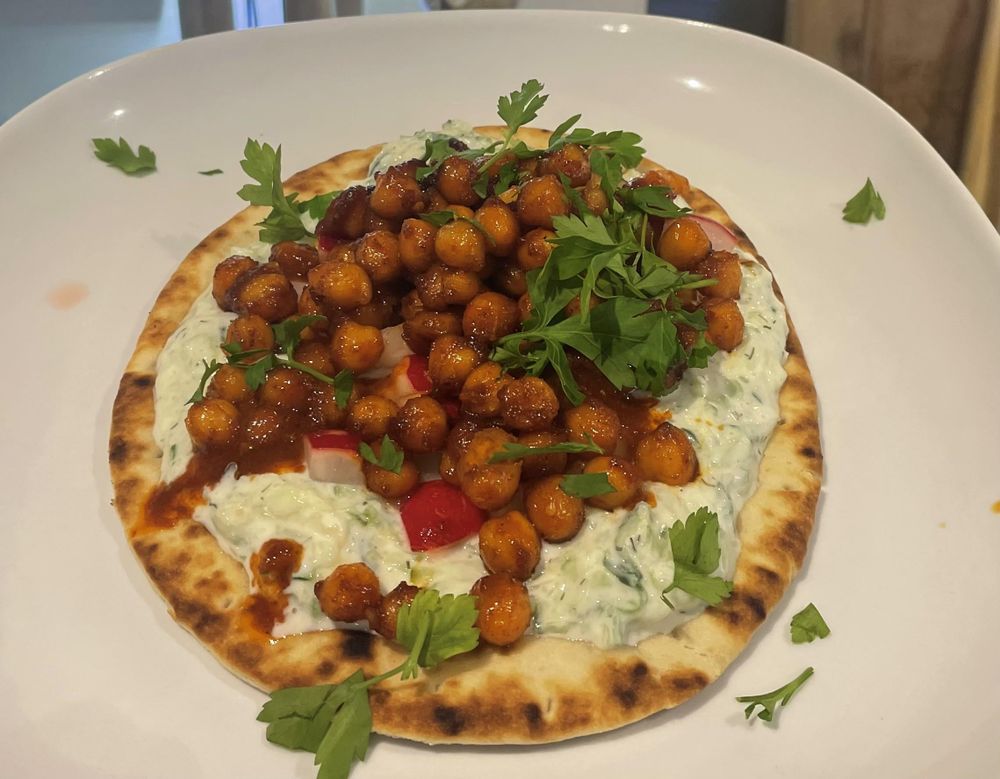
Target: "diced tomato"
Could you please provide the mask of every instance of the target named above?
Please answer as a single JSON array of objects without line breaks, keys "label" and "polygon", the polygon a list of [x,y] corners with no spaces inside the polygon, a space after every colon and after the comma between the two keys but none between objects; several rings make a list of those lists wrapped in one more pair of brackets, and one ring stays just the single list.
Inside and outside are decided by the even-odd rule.
[{"label": "diced tomato", "polygon": [[360,455],[357,451],[360,439],[352,433],[340,430],[325,430],[306,434],[304,441],[306,465],[311,478],[317,481],[321,481],[355,485],[360,486],[365,484]]},{"label": "diced tomato", "polygon": [[458,542],[477,532],[487,516],[486,512],[473,504],[460,489],[440,480],[420,484],[401,507],[402,519],[412,551],[422,551],[442,547]]},{"label": "diced tomato", "polygon": [[415,392],[421,394],[429,392],[432,388],[432,383],[429,376],[428,361],[426,357],[414,354],[407,358],[408,361],[406,374]]}]

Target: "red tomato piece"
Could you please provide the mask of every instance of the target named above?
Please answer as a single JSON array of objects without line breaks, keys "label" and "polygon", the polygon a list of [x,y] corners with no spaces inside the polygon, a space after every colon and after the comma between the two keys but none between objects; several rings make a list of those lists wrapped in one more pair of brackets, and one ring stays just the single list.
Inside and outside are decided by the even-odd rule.
[{"label": "red tomato piece", "polygon": [[407,376],[413,388],[416,393],[428,393],[432,388],[432,383],[428,371],[428,362],[426,357],[414,354],[407,357]]},{"label": "red tomato piece", "polygon": [[462,540],[477,532],[487,516],[486,512],[473,504],[460,489],[441,480],[421,483],[401,507],[402,519],[412,551],[423,551],[449,545]]}]

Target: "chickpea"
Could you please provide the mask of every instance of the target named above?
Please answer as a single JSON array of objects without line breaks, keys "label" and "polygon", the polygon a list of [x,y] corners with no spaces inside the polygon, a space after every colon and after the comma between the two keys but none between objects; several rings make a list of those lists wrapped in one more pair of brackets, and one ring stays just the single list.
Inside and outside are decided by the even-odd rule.
[{"label": "chickpea", "polygon": [[398,233],[401,226],[401,219],[387,219],[377,215],[374,211],[369,210],[366,215],[365,222],[365,234],[378,231],[386,231],[394,234]]},{"label": "chickpea", "polygon": [[702,295],[709,298],[734,300],[739,299],[742,279],[742,270],[738,255],[725,251],[713,251],[693,268],[694,272],[707,278],[715,279],[717,283],[700,289]]},{"label": "chickpea", "polygon": [[236,255],[227,258],[217,265],[213,274],[213,296],[219,307],[226,311],[233,311],[229,297],[230,291],[239,277],[246,272],[258,268],[258,263],[248,256]]},{"label": "chickpea", "polygon": [[539,172],[543,174],[554,174],[558,180],[558,173],[565,175],[573,187],[581,187],[588,183],[591,177],[591,167],[588,156],[584,148],[576,144],[566,144],[547,156],[542,158],[539,165]]},{"label": "chickpea", "polygon": [[396,629],[398,613],[402,606],[411,604],[416,596],[420,591],[418,587],[401,581],[392,591],[382,598],[380,605],[369,613],[368,618],[370,626],[377,632],[389,640],[394,640],[396,636]]},{"label": "chickpea", "polygon": [[456,156],[452,156],[444,160],[436,172],[436,187],[448,202],[469,207],[477,205],[481,200],[478,194],[474,191],[473,187],[479,174],[475,163],[471,160]]},{"label": "chickpea", "polygon": [[698,463],[695,451],[686,433],[668,422],[663,422],[653,431],[643,436],[639,441],[635,450],[635,463],[640,476],[645,480],[659,481],[672,486],[678,486],[691,482],[696,477],[698,470]]},{"label": "chickpea", "polygon": [[521,187],[517,202],[517,216],[522,224],[533,227],[541,227],[551,230],[553,226],[553,217],[570,214],[570,206],[558,177],[551,174],[529,179]]},{"label": "chickpea", "polygon": [[458,315],[450,311],[422,311],[406,321],[403,326],[403,338],[415,353],[427,355],[435,339],[443,335],[460,335],[462,331],[461,320]]},{"label": "chickpea", "polygon": [[481,527],[479,533],[479,553],[485,567],[490,573],[505,573],[521,581],[527,580],[538,565],[540,558],[540,539],[534,527],[520,511],[510,511],[503,515],[489,519]]},{"label": "chickpea", "polygon": [[207,397],[222,399],[234,404],[242,403],[252,399],[254,394],[245,381],[244,370],[232,365],[224,364],[214,374],[205,393]]},{"label": "chickpea", "polygon": [[579,406],[567,408],[564,414],[564,420],[569,440],[578,443],[587,443],[590,438],[599,446],[605,454],[613,453],[620,439],[622,427],[617,413],[610,407],[600,401],[590,398]]},{"label": "chickpea", "polygon": [[230,291],[234,303],[233,308],[238,314],[249,315],[257,315],[272,323],[280,321],[294,314],[297,310],[297,296],[288,278],[278,270],[272,270],[265,266],[260,266],[258,270],[252,271],[239,279],[233,286]]},{"label": "chickpea", "polygon": [[451,211],[456,219],[458,218],[473,219],[474,217],[474,211],[470,208],[459,204],[449,203],[444,210]]},{"label": "chickpea", "polygon": [[582,499],[566,494],[561,487],[562,475],[552,475],[532,483],[525,489],[524,504],[528,518],[544,540],[554,543],[568,541],[578,533],[584,522],[584,504]]},{"label": "chickpea", "polygon": [[614,457],[600,456],[590,460],[585,467],[583,473],[588,474],[606,473],[614,492],[598,495],[587,499],[587,503],[598,508],[610,511],[628,504],[634,500],[639,491],[640,483],[634,467],[630,461]]},{"label": "chickpea", "polygon": [[525,292],[518,300],[518,305],[519,317],[523,325],[530,317],[533,311],[533,304],[529,294]]},{"label": "chickpea", "polygon": [[292,241],[284,241],[273,245],[269,259],[277,264],[288,278],[304,279],[308,271],[319,263],[319,255],[317,249],[307,244],[303,244]]},{"label": "chickpea", "polygon": [[255,449],[276,442],[286,431],[286,418],[273,408],[264,408],[260,407],[251,409],[245,413],[243,428],[243,445],[248,449]]},{"label": "chickpea", "polygon": [[702,306],[706,313],[707,325],[706,339],[719,349],[730,352],[742,343],[744,335],[744,320],[737,303],[733,300],[725,300],[708,298],[704,301]]},{"label": "chickpea", "polygon": [[[527,456],[522,459],[522,478],[530,480],[553,474],[565,472],[568,458],[566,453],[550,453],[550,454]],[[518,443],[535,448],[547,447],[564,442],[566,437],[557,433],[545,431],[539,432],[525,433],[518,437]]]},{"label": "chickpea", "polygon": [[316,226],[316,234],[321,237],[354,239],[360,237],[364,232],[366,215],[369,209],[367,188],[361,185],[357,185],[344,190],[332,201],[325,215]]},{"label": "chickpea", "polygon": [[446,394],[453,395],[458,393],[471,372],[483,361],[483,356],[467,339],[453,335],[444,335],[434,340],[430,351],[428,361],[428,372],[432,381],[437,389]]},{"label": "chickpea", "polygon": [[457,269],[478,272],[485,266],[486,250],[486,238],[478,228],[466,221],[457,219],[439,227],[434,240],[434,251],[440,262],[449,267]]},{"label": "chickpea", "polygon": [[392,421],[398,411],[396,404],[386,398],[376,395],[365,395],[349,406],[347,417],[347,429],[356,433],[363,439],[370,442],[378,440],[388,433]]},{"label": "chickpea", "polygon": [[402,320],[399,313],[402,298],[397,288],[392,286],[374,288],[372,301],[352,311],[350,318],[359,324],[371,326],[381,330],[399,324]]},{"label": "chickpea", "polygon": [[330,261],[316,266],[308,274],[309,289],[313,297],[321,303],[349,310],[370,303],[372,299],[372,282],[368,274],[360,265],[346,262]]},{"label": "chickpea", "polygon": [[679,195],[686,200],[690,200],[691,191],[689,182],[687,178],[670,170],[662,169],[650,170],[630,183],[632,187],[654,186],[667,187],[673,195]]},{"label": "chickpea", "polygon": [[482,281],[474,272],[450,268],[439,264],[433,266],[417,278],[416,285],[420,298],[426,308],[439,311],[453,305],[466,305],[483,290]]},{"label": "chickpea", "polygon": [[[231,322],[226,332],[226,343],[238,345],[242,351],[273,350],[275,342],[273,332],[267,321],[257,315],[246,315],[238,317]],[[252,363],[258,357],[252,357],[247,360]]]},{"label": "chickpea", "polygon": [[[298,300],[297,310],[299,315],[310,315],[325,316],[326,312],[316,299],[312,296],[308,286],[304,286],[301,291]],[[321,321],[309,327],[310,330],[321,330],[327,325]]]},{"label": "chickpea", "polygon": [[528,432],[543,430],[551,426],[559,411],[558,398],[550,385],[540,378],[530,376],[514,380],[499,391],[501,415],[505,426],[519,431]]},{"label": "chickpea", "polygon": [[466,450],[458,460],[457,474],[461,488],[466,495],[475,505],[486,510],[496,510],[508,504],[518,490],[521,470],[521,463],[517,461],[508,461],[497,463],[489,463],[491,457],[502,449],[504,445],[514,441],[513,436],[498,428],[487,428],[474,434]]},{"label": "chickpea", "polygon": [[269,371],[259,391],[259,398],[262,405],[286,411],[300,410],[305,407],[311,392],[311,381],[307,375],[294,369],[283,367],[278,367]]},{"label": "chickpea", "polygon": [[517,303],[508,297],[495,292],[483,292],[470,301],[463,315],[463,331],[467,337],[477,342],[491,344],[504,336],[516,331],[520,325],[520,318]]},{"label": "chickpea", "polygon": [[517,263],[523,271],[527,271],[540,268],[545,264],[554,246],[549,240],[556,237],[555,233],[549,229],[536,228],[526,233],[519,241],[516,254]]},{"label": "chickpea", "polygon": [[[409,493],[419,482],[420,474],[419,469],[409,458],[405,458],[398,473],[383,468],[365,460],[361,464],[367,487],[377,494],[388,499],[399,498]],[[377,458],[381,453],[381,442],[373,442],[371,446]]]},{"label": "chickpea", "polygon": [[667,224],[661,234],[657,244],[657,254],[679,270],[691,270],[711,252],[711,244],[705,232],[696,219],[682,217]]},{"label": "chickpea", "polygon": [[417,314],[424,311],[425,307],[416,289],[413,289],[402,297],[400,312],[403,319],[405,320],[414,318]]},{"label": "chickpea", "polygon": [[367,272],[373,284],[378,285],[390,282],[400,277],[404,269],[399,256],[399,244],[396,235],[386,230],[378,230],[367,234],[361,238],[356,250],[357,263]]},{"label": "chickpea", "polygon": [[327,578],[315,584],[314,591],[323,613],[335,621],[346,622],[356,622],[365,618],[367,609],[376,609],[381,602],[380,584],[376,575],[365,563],[359,563],[339,565]]},{"label": "chickpea", "polygon": [[298,362],[302,363],[327,376],[332,376],[335,370],[328,346],[324,343],[319,341],[308,341],[298,345],[294,352],[294,359]]},{"label": "chickpea", "polygon": [[446,210],[448,206],[448,202],[440,192],[435,187],[429,187],[425,192],[427,203],[425,211],[429,213],[442,210]]},{"label": "chickpea", "polygon": [[194,447],[198,449],[206,449],[222,447],[234,441],[239,429],[240,415],[236,407],[229,401],[216,398],[210,398],[192,404],[187,413],[185,423]]},{"label": "chickpea", "polygon": [[348,242],[343,242],[331,250],[323,261],[325,262],[334,261],[352,263],[357,263],[356,250],[360,239]]},{"label": "chickpea", "polygon": [[347,417],[347,408],[358,399],[359,393],[357,386],[353,387],[352,394],[344,408],[336,402],[336,395],[335,388],[329,384],[317,382],[309,399],[309,409],[310,419],[322,428],[338,429],[344,427]]},{"label": "chickpea", "polygon": [[489,249],[491,254],[500,257],[508,257],[513,253],[520,237],[520,227],[514,211],[501,200],[495,197],[487,200],[475,213],[475,219],[483,228],[491,240]]},{"label": "chickpea", "polygon": [[434,245],[437,228],[429,222],[419,218],[411,218],[404,221],[398,238],[399,258],[406,270],[414,274],[419,274],[427,270],[435,262]]},{"label": "chickpea", "polygon": [[420,396],[408,399],[397,414],[391,425],[391,435],[405,450],[415,453],[427,453],[439,451],[444,447],[448,434],[448,419],[447,414],[439,402],[428,396]]},{"label": "chickpea", "polygon": [[492,283],[501,291],[512,297],[517,298],[526,293],[527,289],[526,274],[521,268],[515,265],[504,263],[499,266],[492,278]]},{"label": "chickpea", "polygon": [[506,573],[494,573],[481,578],[471,587],[470,594],[476,597],[477,601],[478,616],[476,624],[480,631],[480,639],[490,644],[498,646],[507,646],[518,640],[528,628],[532,616],[530,598],[524,585]]},{"label": "chickpea", "polygon": [[444,451],[441,455],[438,470],[439,474],[444,481],[454,486],[460,486],[459,480],[457,474],[457,460],[448,451]]},{"label": "chickpea", "polygon": [[584,186],[580,193],[583,200],[591,212],[599,216],[603,215],[608,210],[609,204],[607,196],[600,184],[599,180],[591,180],[591,182]]},{"label": "chickpea", "polygon": [[445,451],[453,456],[456,461],[466,452],[475,435],[482,430],[491,427],[486,421],[476,417],[464,417],[454,425],[449,433]]},{"label": "chickpea", "polygon": [[402,219],[424,210],[426,206],[426,197],[415,177],[415,167],[404,164],[391,167],[376,177],[376,183],[370,197],[370,208],[379,216],[389,219]]},{"label": "chickpea", "polygon": [[362,373],[372,368],[380,359],[384,350],[384,341],[381,331],[375,327],[360,324],[348,319],[334,331],[330,348],[332,359],[336,367],[358,373]]},{"label": "chickpea", "polygon": [[495,362],[487,361],[475,368],[463,384],[460,394],[460,400],[465,411],[472,414],[489,417],[496,416],[500,413],[501,405],[499,395],[501,390],[514,380],[504,373],[500,365]]}]

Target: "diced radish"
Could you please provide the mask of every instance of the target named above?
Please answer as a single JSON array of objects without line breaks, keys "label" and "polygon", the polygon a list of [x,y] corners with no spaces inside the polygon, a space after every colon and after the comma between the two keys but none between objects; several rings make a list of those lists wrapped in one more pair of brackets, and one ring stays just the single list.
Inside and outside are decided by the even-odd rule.
[{"label": "diced radish", "polygon": [[363,486],[365,482],[362,470],[362,462],[357,450],[361,440],[355,435],[341,430],[325,430],[307,434],[304,440],[305,456],[308,472],[311,478],[317,481]]},{"label": "diced radish", "polygon": [[371,392],[391,400],[402,406],[408,399],[428,393],[432,387],[428,372],[426,358],[419,355],[411,354],[400,361],[387,376],[381,379],[373,385]]},{"label": "diced radish", "polygon": [[440,480],[421,483],[401,507],[401,514],[412,551],[422,551],[442,547],[458,542],[477,532],[487,516],[486,512],[474,505],[460,489]]},{"label": "diced radish", "polygon": [[720,223],[710,218],[698,215],[691,214],[686,217],[696,220],[705,232],[710,241],[713,250],[718,251],[727,251],[732,249],[738,244],[739,240],[730,230]]},{"label": "diced radish", "polygon": [[402,360],[413,353],[402,337],[403,325],[392,326],[381,330],[384,346],[382,354],[375,366],[364,374],[365,377],[376,378],[390,374],[393,368]]},{"label": "diced radish", "polygon": [[428,360],[424,356],[413,354],[408,357],[407,368],[406,374],[415,392],[422,394],[429,392],[432,388],[432,383],[429,374]]}]

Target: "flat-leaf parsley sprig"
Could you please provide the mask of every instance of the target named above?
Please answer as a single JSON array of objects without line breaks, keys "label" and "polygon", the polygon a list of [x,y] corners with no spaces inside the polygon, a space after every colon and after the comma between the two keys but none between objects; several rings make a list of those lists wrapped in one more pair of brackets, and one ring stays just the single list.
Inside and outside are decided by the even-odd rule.
[{"label": "flat-leaf parsley sprig", "polygon": [[397,616],[396,641],[410,652],[401,665],[367,680],[360,669],[339,684],[289,688],[273,692],[256,719],[268,723],[266,736],[269,741],[289,749],[311,751],[319,768],[318,779],[346,779],[355,763],[364,760],[369,748],[372,729],[372,716],[369,701],[369,688],[397,675],[403,680],[416,677],[420,668],[430,668],[453,656],[470,651],[478,645],[479,632],[475,625],[478,615],[474,597],[469,595],[440,595],[436,590],[422,590],[410,604],[402,605]]},{"label": "flat-leaf parsley sprig", "polygon": [[786,706],[793,696],[813,674],[815,669],[808,667],[795,679],[783,686],[771,692],[755,695],[740,696],[735,699],[739,702],[749,704],[745,709],[745,718],[749,720],[755,713],[755,708],[760,707],[760,711],[756,713],[759,719],[768,722],[772,721],[778,707]]}]

